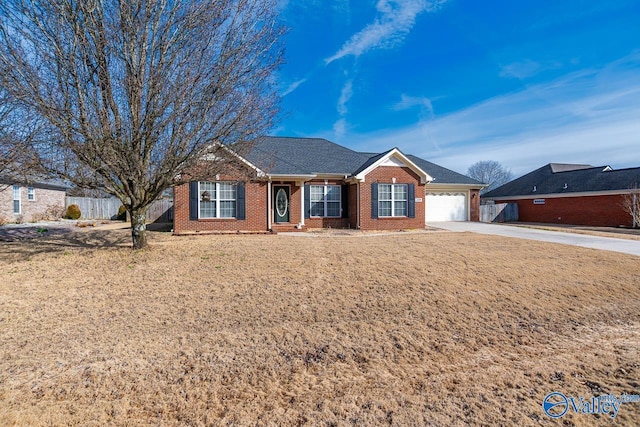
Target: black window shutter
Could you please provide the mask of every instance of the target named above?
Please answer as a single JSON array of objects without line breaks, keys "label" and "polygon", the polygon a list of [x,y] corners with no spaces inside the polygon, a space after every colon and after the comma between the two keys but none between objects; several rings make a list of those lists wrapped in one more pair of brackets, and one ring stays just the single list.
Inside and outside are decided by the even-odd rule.
[{"label": "black window shutter", "polygon": [[304,185],[304,215],[305,219],[306,219],[310,218],[310,185]]},{"label": "black window shutter", "polygon": [[245,182],[239,182],[236,186],[236,219],[241,220],[246,220],[246,205],[245,186]]},{"label": "black window shutter", "polygon": [[190,181],[189,184],[189,220],[198,220],[198,197],[199,199],[198,190],[198,181]]},{"label": "black window shutter", "polygon": [[349,193],[350,185],[346,184],[341,186],[341,194],[342,214],[342,218],[348,218],[349,216]]},{"label": "black window shutter", "polygon": [[415,185],[413,184],[408,184],[408,217],[411,218],[415,218]]},{"label": "black window shutter", "polygon": [[371,217],[374,218],[378,218],[378,183],[372,183],[371,186]]}]

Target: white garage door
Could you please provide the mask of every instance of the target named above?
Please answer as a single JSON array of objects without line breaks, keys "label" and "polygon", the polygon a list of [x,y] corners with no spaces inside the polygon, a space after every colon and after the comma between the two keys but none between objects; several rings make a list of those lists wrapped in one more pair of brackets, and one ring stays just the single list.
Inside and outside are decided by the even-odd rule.
[{"label": "white garage door", "polygon": [[427,193],[425,206],[427,222],[448,221],[467,221],[467,198],[465,193],[459,192],[449,192],[437,193]]}]

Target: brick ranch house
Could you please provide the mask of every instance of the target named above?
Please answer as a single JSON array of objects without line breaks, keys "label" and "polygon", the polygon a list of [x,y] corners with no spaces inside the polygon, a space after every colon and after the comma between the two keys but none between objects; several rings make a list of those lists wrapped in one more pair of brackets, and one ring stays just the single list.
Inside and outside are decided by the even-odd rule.
[{"label": "brick ranch house", "polygon": [[624,198],[629,196],[631,189],[640,187],[640,168],[632,168],[615,170],[608,166],[595,167],[590,165],[550,163],[483,195],[482,202],[501,203],[518,203],[519,221],[594,226],[633,226],[632,216],[623,209]]},{"label": "brick ranch house", "polygon": [[253,176],[250,180],[232,172],[217,175],[215,180],[195,180],[174,188],[174,233],[302,231],[312,228],[347,228],[368,230],[424,229],[427,220],[479,220],[479,191],[483,185],[475,180],[414,156],[404,154],[396,148],[380,154],[357,152],[324,139],[310,138],[263,137],[253,144],[242,160]]},{"label": "brick ranch house", "polygon": [[9,222],[23,221],[27,222],[36,220],[44,215],[48,209],[54,208],[59,211],[63,211],[65,206],[65,198],[67,187],[61,184],[48,182],[18,183],[0,180],[0,219]]}]

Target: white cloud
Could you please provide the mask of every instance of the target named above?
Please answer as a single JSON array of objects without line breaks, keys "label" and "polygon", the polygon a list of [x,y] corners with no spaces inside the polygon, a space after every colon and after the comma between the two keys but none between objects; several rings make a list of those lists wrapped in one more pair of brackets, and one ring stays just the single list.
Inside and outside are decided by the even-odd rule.
[{"label": "white cloud", "polygon": [[336,137],[341,137],[345,135],[347,128],[347,122],[345,117],[349,112],[347,104],[353,95],[353,80],[348,80],[344,85],[341,92],[336,108],[338,113],[340,117],[339,120],[334,123],[333,129]]},{"label": "white cloud", "polygon": [[430,1],[426,0],[379,0],[376,6],[378,13],[376,19],[362,30],[351,37],[338,52],[325,60],[326,64],[347,56],[358,56],[373,49],[392,47],[401,42],[414,26],[416,17],[421,13],[433,10],[447,0]]},{"label": "white cloud", "polygon": [[353,84],[352,80],[348,80],[343,87],[341,91],[341,94],[338,101],[337,108],[338,113],[342,116],[347,115],[348,111],[347,105],[346,105],[353,95]]},{"label": "white cloud", "polygon": [[333,128],[334,133],[336,137],[340,137],[344,136],[346,132],[347,124],[346,119],[342,118],[341,118],[334,123]]},{"label": "white cloud", "polygon": [[501,66],[501,69],[499,74],[501,77],[514,78],[522,80],[536,75],[543,71],[559,68],[561,64],[556,62],[550,63],[542,63],[526,59],[526,60],[514,62],[506,65]]},{"label": "white cloud", "polygon": [[421,97],[409,96],[405,94],[401,94],[401,100],[395,104],[391,108],[395,111],[404,111],[413,109],[418,108],[419,110],[418,116],[420,120],[427,120],[432,118],[434,113],[432,103],[430,99],[425,97]]},{"label": "white cloud", "polygon": [[398,145],[404,152],[415,154],[460,172],[465,172],[469,166],[479,160],[497,160],[519,175],[551,162],[586,163],[597,165],[610,164],[615,168],[640,166],[640,72],[640,54],[635,54],[599,70],[585,70],[548,83],[530,86],[522,91],[492,98],[463,110],[430,120],[425,120],[404,129],[357,136],[359,149],[380,151]]},{"label": "white cloud", "polygon": [[303,78],[292,83],[287,87],[281,95],[282,97],[286,96],[296,90],[300,85],[304,84],[307,80],[307,78]]}]

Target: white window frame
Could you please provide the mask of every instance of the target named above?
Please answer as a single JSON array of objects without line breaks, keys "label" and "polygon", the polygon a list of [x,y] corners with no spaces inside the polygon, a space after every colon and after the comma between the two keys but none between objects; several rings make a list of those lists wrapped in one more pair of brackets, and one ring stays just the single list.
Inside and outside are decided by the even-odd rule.
[{"label": "white window frame", "polygon": [[[403,217],[408,217],[409,206],[408,193],[408,184],[402,184],[380,183],[378,186],[378,217],[382,218]],[[382,211],[381,206],[381,202],[391,202],[391,215],[381,215],[380,212]],[[396,200],[396,196],[395,187],[399,187],[404,185],[406,198],[400,200]],[[380,198],[382,186],[390,186],[391,199],[384,199]],[[405,215],[396,215],[396,203],[400,203],[405,202]]]},{"label": "white window frame", "polygon": [[[342,218],[342,185],[320,184],[310,184],[309,189],[309,198],[310,204],[309,209],[311,218]],[[328,191],[330,187],[337,187],[339,195],[338,200],[327,200]],[[322,200],[313,200],[312,197],[313,192],[312,189],[314,187],[319,187],[323,188]],[[323,216],[314,215],[312,214],[313,210],[312,208],[314,203],[323,203]],[[337,203],[339,208],[337,215],[328,215],[328,205]]]},{"label": "white window frame", "polygon": [[[21,214],[22,209],[21,208],[21,190],[20,186],[16,185],[13,185],[13,203],[14,201],[13,209],[13,213],[17,215]],[[18,203],[18,209],[17,213],[15,208],[16,204],[15,205],[16,200]]]},{"label": "white window frame", "polygon": [[[198,219],[236,219],[237,215],[237,183],[233,182],[223,181],[198,181]],[[216,215],[215,217],[211,216],[212,217],[201,216],[201,211],[200,207],[201,201],[201,192],[200,188],[203,183],[211,184],[215,184],[215,197],[210,200],[215,203],[215,211]],[[234,201],[234,209],[233,216],[221,216],[221,202],[225,201]],[[234,186],[234,199],[221,198],[221,188],[220,190],[222,184],[226,184]]]},{"label": "white window frame", "polygon": [[36,200],[35,195],[35,188],[33,187],[28,187],[27,190],[27,200],[30,201],[34,201]]}]

